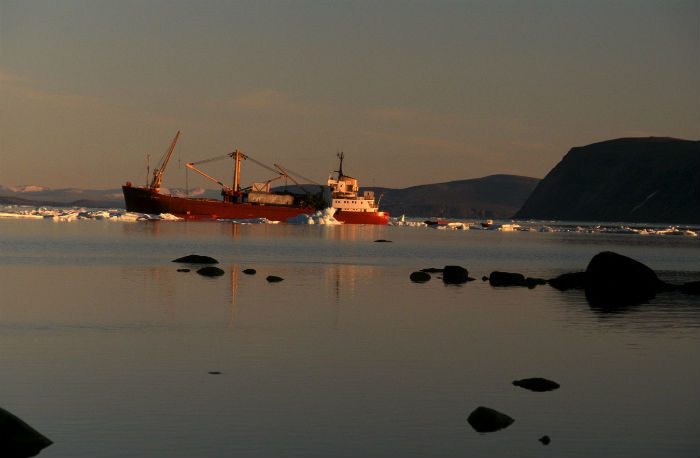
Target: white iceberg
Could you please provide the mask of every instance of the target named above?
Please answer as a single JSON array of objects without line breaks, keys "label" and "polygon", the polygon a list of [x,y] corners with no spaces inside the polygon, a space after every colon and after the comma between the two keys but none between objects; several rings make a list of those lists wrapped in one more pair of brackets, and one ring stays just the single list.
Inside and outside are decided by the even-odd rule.
[{"label": "white iceberg", "polygon": [[292,224],[310,224],[333,225],[343,224],[336,220],[333,215],[337,209],[329,207],[323,210],[316,211],[315,213],[309,214],[303,214],[293,217],[287,219],[287,223]]}]

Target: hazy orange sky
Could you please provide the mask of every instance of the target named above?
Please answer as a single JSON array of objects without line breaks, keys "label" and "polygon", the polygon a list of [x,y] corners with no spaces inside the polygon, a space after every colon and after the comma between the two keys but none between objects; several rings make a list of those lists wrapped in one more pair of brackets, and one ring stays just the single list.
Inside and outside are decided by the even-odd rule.
[{"label": "hazy orange sky", "polygon": [[[277,162],[321,183],[336,165],[336,151],[346,152],[345,172],[357,177],[362,185],[404,187],[505,173],[542,178],[571,147],[626,136],[668,136],[697,140],[700,136],[700,62],[699,1],[590,1],[245,1],[29,1],[0,0],[0,186],[36,184],[52,187],[116,188],[128,180],[144,184],[147,153],[157,161],[179,129],[183,132],[163,185],[184,186],[184,163],[240,150],[265,163]],[[228,182],[232,163],[223,162],[206,170]],[[246,163],[242,181],[270,176],[266,171]],[[190,174],[190,186],[216,187]]]}]

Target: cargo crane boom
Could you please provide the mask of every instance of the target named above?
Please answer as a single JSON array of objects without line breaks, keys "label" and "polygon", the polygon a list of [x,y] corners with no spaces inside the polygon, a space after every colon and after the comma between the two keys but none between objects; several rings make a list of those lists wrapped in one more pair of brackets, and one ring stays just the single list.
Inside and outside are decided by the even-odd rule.
[{"label": "cargo crane boom", "polygon": [[[233,189],[227,186],[220,181],[203,172],[195,167],[194,167],[193,163],[187,163],[186,166],[187,168],[191,169],[200,174],[206,178],[220,185],[224,190],[229,191],[233,191]],[[203,162],[208,162],[206,161],[200,161]]]},{"label": "cargo crane boom", "polygon": [[161,166],[153,170],[153,179],[149,187],[155,192],[159,192],[162,181],[163,175],[173,151],[181,133],[181,131],[178,131],[174,138],[166,155]]}]

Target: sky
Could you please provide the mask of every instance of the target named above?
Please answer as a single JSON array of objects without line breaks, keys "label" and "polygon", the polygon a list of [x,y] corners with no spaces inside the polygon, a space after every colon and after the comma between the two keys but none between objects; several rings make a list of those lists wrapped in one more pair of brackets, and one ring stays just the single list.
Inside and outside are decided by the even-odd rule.
[{"label": "sky", "polygon": [[[277,163],[321,184],[337,166],[337,152],[345,152],[344,172],[359,179],[360,186],[404,187],[502,174],[544,177],[571,148],[620,137],[661,136],[700,140],[700,14],[698,1],[648,0],[319,1],[51,0],[0,0],[0,186],[39,185],[55,188],[113,189],[128,181],[145,185],[148,154],[154,167],[179,129],[182,133],[162,185],[217,188],[215,184],[185,172],[184,164],[226,154],[238,149],[265,164]],[[231,181],[231,160],[204,164],[201,169],[225,182]],[[270,172],[251,163],[244,163],[242,182],[271,178]]]}]

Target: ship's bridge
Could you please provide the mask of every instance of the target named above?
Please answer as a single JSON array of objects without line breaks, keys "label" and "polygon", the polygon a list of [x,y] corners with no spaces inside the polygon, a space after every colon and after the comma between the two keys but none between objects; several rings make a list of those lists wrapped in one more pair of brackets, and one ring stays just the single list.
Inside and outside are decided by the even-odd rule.
[{"label": "ship's bridge", "polygon": [[349,196],[350,195],[355,195],[359,190],[358,184],[358,180],[347,176],[341,176],[338,180],[334,180],[330,177],[328,181],[328,185],[332,193],[336,193]]}]

